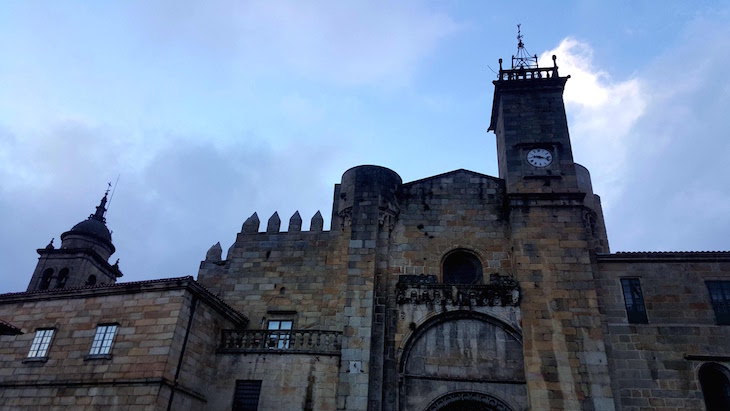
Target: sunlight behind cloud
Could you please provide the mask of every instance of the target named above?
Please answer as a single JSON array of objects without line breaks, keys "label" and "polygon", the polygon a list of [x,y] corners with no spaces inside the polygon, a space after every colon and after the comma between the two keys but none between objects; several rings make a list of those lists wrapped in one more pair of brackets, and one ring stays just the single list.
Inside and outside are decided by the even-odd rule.
[{"label": "sunlight behind cloud", "polygon": [[[590,45],[572,38],[565,38],[557,48],[542,53],[539,59],[540,65],[544,67],[552,66],[551,56],[556,55],[561,76],[570,75],[564,94],[566,108],[569,118],[575,160],[586,166],[591,171],[595,192],[608,198],[618,198],[627,180],[625,171],[628,151],[635,136],[631,130],[645,111],[648,99],[643,83],[637,78],[620,81],[615,80],[606,72],[593,65],[593,51]],[[604,201],[604,207],[611,208],[610,201]]]}]

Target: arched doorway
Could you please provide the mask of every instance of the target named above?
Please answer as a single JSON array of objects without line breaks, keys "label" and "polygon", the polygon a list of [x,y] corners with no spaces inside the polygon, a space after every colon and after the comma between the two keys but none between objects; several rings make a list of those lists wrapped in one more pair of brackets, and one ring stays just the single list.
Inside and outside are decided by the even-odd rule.
[{"label": "arched doorway", "polygon": [[527,405],[527,396],[524,369],[522,340],[518,330],[493,316],[479,312],[459,310],[440,314],[427,320],[416,329],[404,345],[399,371],[399,409],[403,411],[505,410],[520,409]]},{"label": "arched doorway", "polygon": [[718,364],[712,363],[702,365],[699,370],[699,379],[704,398],[707,411],[723,411],[730,410],[730,381],[728,377],[728,370],[724,367]]},{"label": "arched doorway", "polygon": [[503,401],[493,396],[487,394],[472,392],[457,392],[450,393],[439,398],[430,404],[426,411],[511,411],[512,409]]}]

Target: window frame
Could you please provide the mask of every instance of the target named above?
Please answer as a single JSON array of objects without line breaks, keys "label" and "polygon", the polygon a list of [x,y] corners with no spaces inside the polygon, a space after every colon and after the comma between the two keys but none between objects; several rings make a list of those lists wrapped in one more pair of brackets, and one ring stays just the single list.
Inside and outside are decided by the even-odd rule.
[{"label": "window frame", "polygon": [[[707,280],[705,283],[707,288],[715,318],[715,323],[718,325],[730,325],[730,281],[722,280]],[[721,297],[718,299],[714,298],[717,296]]]},{"label": "window frame", "polygon": [[648,318],[645,300],[643,290],[641,286],[641,282],[639,277],[621,277],[620,281],[626,314],[627,321],[631,324],[648,324]]},{"label": "window frame", "polygon": [[[269,335],[268,340],[266,343],[267,348],[272,349],[277,349],[286,350],[290,348],[291,330],[294,330],[294,323],[293,319],[285,318],[280,319],[273,319],[267,320],[266,326],[267,326],[266,330]],[[289,328],[281,328],[282,323],[288,323]],[[277,328],[271,328],[272,323],[278,323]],[[278,333],[273,333],[273,331],[278,331]]]},{"label": "window frame", "polygon": [[[456,248],[446,253],[441,260],[440,269],[440,281],[442,284],[455,285],[463,285],[467,286],[474,285],[480,285],[484,284],[484,263],[482,259],[477,253],[472,250],[464,248]],[[457,275],[459,271],[455,270],[456,266],[451,266],[456,263],[463,266],[467,263],[473,268],[472,276],[473,276],[472,282],[463,282]]]},{"label": "window frame", "polygon": [[[97,325],[93,340],[87,358],[106,358],[111,356],[111,351],[114,343],[114,339],[119,328],[119,323],[102,323]],[[108,329],[113,326],[113,331],[109,334]]]},{"label": "window frame", "polygon": [[[236,380],[233,396],[232,407],[232,411],[257,411],[260,402],[261,394],[262,380]],[[255,403],[254,403],[252,393],[256,393]],[[251,402],[247,404],[243,402],[247,400]],[[246,394],[248,394],[248,398],[246,398]]]},{"label": "window frame", "polygon": [[31,345],[25,360],[46,360],[56,333],[56,328],[50,327],[45,328],[36,328]]}]

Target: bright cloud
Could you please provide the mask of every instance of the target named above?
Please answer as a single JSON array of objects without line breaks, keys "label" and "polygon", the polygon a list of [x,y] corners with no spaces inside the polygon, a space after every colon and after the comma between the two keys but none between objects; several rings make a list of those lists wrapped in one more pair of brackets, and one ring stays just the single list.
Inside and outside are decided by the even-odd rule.
[{"label": "bright cloud", "polygon": [[592,174],[595,192],[604,196],[604,207],[611,208],[611,199],[619,198],[624,184],[627,182],[626,163],[631,145],[631,139],[635,138],[633,130],[637,122],[645,112],[648,99],[644,85],[640,79],[615,80],[606,72],[593,65],[593,51],[589,44],[567,37],[555,49],[544,52],[539,59],[540,65],[546,67],[552,66],[552,55],[556,55],[561,76],[570,75],[564,94],[565,102],[570,124],[574,155],[577,161],[588,167]]}]

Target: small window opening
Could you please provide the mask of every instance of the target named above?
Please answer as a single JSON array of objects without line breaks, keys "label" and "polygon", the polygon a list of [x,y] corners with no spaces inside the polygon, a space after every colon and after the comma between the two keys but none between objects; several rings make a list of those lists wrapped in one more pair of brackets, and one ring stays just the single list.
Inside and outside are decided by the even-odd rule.
[{"label": "small window opening", "polygon": [[280,289],[280,293],[281,295],[285,295],[286,292],[286,288],[285,287],[281,287]]},{"label": "small window opening", "polygon": [[35,333],[34,338],[31,344],[31,347],[28,354],[28,358],[42,358],[47,356],[47,353],[54,333],[54,329],[38,329]]},{"label": "small window opening", "polygon": [[622,278],[621,280],[628,322],[632,323],[647,324],[648,320],[639,278]]},{"label": "small window opening", "polygon": [[85,285],[88,286],[92,286],[96,284],[97,280],[95,275],[90,275],[87,280],[87,281]]},{"label": "small window opening", "polygon": [[64,268],[59,272],[59,276],[56,283],[56,288],[61,288],[65,287],[67,281],[69,276],[69,270],[68,268]]},{"label": "small window opening", "polygon": [[716,321],[717,325],[730,325],[730,281],[707,281],[706,283],[710,296],[713,309],[715,313]]},{"label": "small window opening", "polygon": [[50,286],[52,279],[53,273],[53,269],[49,268],[43,272],[43,273],[39,287],[40,290],[47,290]]},{"label": "small window opening", "polygon": [[481,284],[483,281],[483,277],[481,261],[473,254],[465,251],[456,251],[447,256],[443,263],[443,283],[448,284]]},{"label": "small window opening", "polygon": [[110,353],[111,347],[117,328],[116,324],[97,325],[96,333],[91,345],[90,355],[106,355]]},{"label": "small window opening", "polygon": [[232,411],[258,411],[258,406],[262,381],[258,380],[236,380]]},{"label": "small window opening", "polygon": [[715,364],[704,364],[699,371],[699,379],[707,411],[723,411],[730,410],[730,382],[726,373],[722,366]]}]

